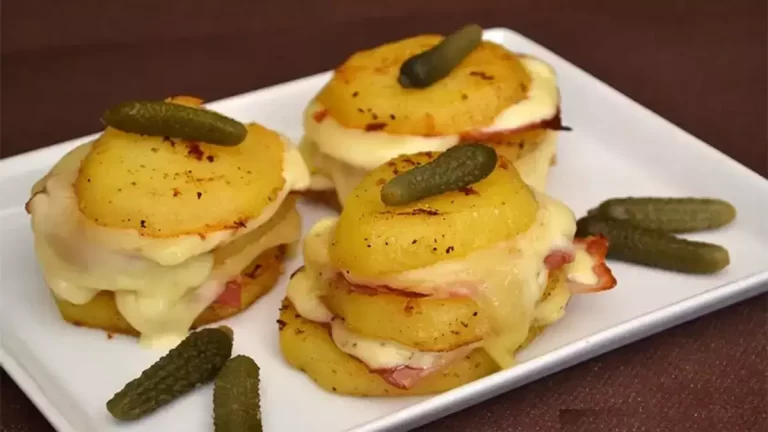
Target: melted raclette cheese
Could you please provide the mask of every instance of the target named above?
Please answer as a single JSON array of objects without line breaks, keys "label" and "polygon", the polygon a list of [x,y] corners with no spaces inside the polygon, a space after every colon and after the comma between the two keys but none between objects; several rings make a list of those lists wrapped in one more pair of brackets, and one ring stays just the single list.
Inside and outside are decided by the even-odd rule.
[{"label": "melted raclette cheese", "polygon": [[[309,188],[316,190],[335,190],[340,203],[343,205],[349,195],[362,180],[368,172],[364,169],[358,168],[336,159],[317,150],[317,144],[306,137],[301,143],[307,161],[312,167],[314,171]],[[513,163],[523,181],[537,190],[546,191],[548,174],[556,152],[557,132],[547,131],[545,139],[535,150],[516,160]]]},{"label": "melted raclette cheese", "polygon": [[[343,204],[347,196],[369,171],[383,163],[400,155],[429,151],[444,151],[460,142],[460,135],[434,136],[430,137],[387,133],[386,131],[368,131],[343,127],[331,116],[326,116],[319,123],[314,117],[315,113],[325,109],[318,101],[311,101],[304,113],[304,126],[305,134],[300,145],[306,161],[312,167],[313,173],[310,189],[319,190],[336,190],[339,201]],[[522,57],[522,62],[532,79],[527,98],[503,110],[490,125],[477,131],[489,133],[518,128],[550,119],[557,115],[560,99],[554,71],[544,62],[528,57]],[[524,181],[538,190],[545,190],[547,175],[556,150],[557,131],[548,131],[546,139],[539,148],[514,163]]]},{"label": "melted raclette cheese", "polygon": [[[570,294],[564,285],[558,288],[543,301],[539,301],[546,288],[549,274],[543,260],[554,249],[570,250],[575,229],[575,218],[570,209],[560,202],[542,193],[536,193],[540,206],[536,221],[528,231],[517,238],[490,249],[478,251],[464,258],[446,261],[427,267],[373,280],[358,278],[344,271],[340,271],[350,282],[370,286],[384,285],[399,289],[441,297],[456,295],[471,295],[492,319],[493,331],[482,343],[483,348],[504,368],[514,365],[514,353],[526,339],[531,325],[548,325],[562,318]],[[288,285],[288,296],[299,314],[310,320],[327,323],[334,321],[333,315],[319,299],[327,283],[325,279],[334,274],[327,253],[337,218],[330,218],[317,223],[305,240],[304,248],[306,269],[295,276]],[[398,359],[416,350],[383,340],[375,340],[344,330],[344,341],[366,342],[353,351],[347,347],[342,351],[359,358],[370,365],[392,365]],[[581,257],[587,264],[578,263],[565,267],[569,277],[587,279],[594,276],[591,267],[591,256]],[[467,286],[476,287],[470,292],[465,291]],[[459,286],[463,291],[457,292]]]},{"label": "melted raclette cheese", "polygon": [[[314,119],[314,113],[325,109],[318,101],[312,101],[305,110],[303,123],[306,136],[317,143],[319,151],[335,159],[357,168],[371,170],[388,160],[393,159],[402,154],[409,154],[427,151],[443,151],[459,143],[460,135],[433,136],[429,137],[415,135],[391,134],[384,131],[367,131],[344,127],[329,115],[319,122]],[[559,93],[554,70],[544,62],[530,57],[521,57],[521,61],[531,77],[531,84],[526,98],[500,112],[491,125],[475,131],[481,133],[516,129],[553,118],[557,114],[559,107]]]},{"label": "melted raclette cheese", "polygon": [[342,319],[334,318],[331,322],[331,337],[335,344],[342,352],[355,357],[364,363],[372,370],[387,370],[402,367],[425,370],[434,369],[444,365],[453,360],[468,354],[479,345],[479,343],[469,344],[448,352],[428,352],[415,349],[396,342],[367,337],[353,332],[346,327]]},{"label": "melted raclette cheese", "polygon": [[73,186],[81,161],[87,154],[91,144],[84,144],[66,155],[33,188],[33,195],[27,207],[32,219],[36,252],[47,283],[56,296],[75,304],[86,304],[101,290],[114,291],[118,309],[128,322],[141,333],[141,344],[168,346],[179,342],[186,334],[193,320],[222,293],[227,280],[235,277],[263,252],[271,247],[298,241],[301,229],[299,217],[295,209],[280,212],[282,217],[273,219],[290,190],[306,188],[309,184],[309,172],[299,153],[286,142],[286,152],[283,161],[283,173],[286,183],[278,198],[257,217],[246,222],[244,228],[209,233],[203,238],[195,235],[160,239],[140,235],[134,230],[116,229],[96,225],[79,212]]}]

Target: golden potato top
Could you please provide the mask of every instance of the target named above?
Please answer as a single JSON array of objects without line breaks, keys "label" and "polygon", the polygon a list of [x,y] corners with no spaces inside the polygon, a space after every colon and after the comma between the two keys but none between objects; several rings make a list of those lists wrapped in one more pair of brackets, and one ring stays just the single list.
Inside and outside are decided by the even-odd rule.
[{"label": "golden potato top", "polygon": [[434,159],[440,152],[425,152],[399,157],[380,166],[368,174],[349,196],[338,221],[329,252],[334,266],[360,277],[380,276],[428,266],[447,259],[461,258],[477,250],[487,248],[513,238],[529,229],[537,217],[538,205],[534,193],[522,180],[510,161],[499,155],[496,168],[488,177],[468,187],[424,199],[411,204],[394,207],[385,205],[380,199],[381,186],[398,174]]},{"label": "golden potato top", "polygon": [[398,81],[399,70],[405,60],[434,46],[442,40],[442,35],[422,35],[356,53],[337,69],[329,83],[320,91],[316,98],[340,124],[348,128],[386,131],[390,133],[428,136],[456,134],[490,125],[501,111],[525,98],[532,79],[519,58],[498,44],[485,41],[461,62],[449,75],[426,89],[409,89],[401,87]]},{"label": "golden potato top", "polygon": [[91,150],[81,164],[75,186],[80,210],[87,218],[102,226],[137,230],[143,235],[158,237],[172,237],[187,234],[204,234],[213,231],[243,227],[248,220],[259,216],[266,206],[276,200],[285,183],[282,170],[285,146],[281,137],[275,132],[256,124],[249,124],[246,140],[236,146],[220,146],[164,137],[142,136],[109,128],[95,141]]}]

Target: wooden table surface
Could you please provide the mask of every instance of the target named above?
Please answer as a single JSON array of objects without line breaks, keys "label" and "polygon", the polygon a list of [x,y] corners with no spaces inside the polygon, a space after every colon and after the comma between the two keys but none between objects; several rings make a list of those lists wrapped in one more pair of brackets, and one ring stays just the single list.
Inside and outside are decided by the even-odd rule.
[{"label": "wooden table surface", "polygon": [[[130,2],[72,0],[64,1],[6,1],[2,3],[1,150],[4,157],[97,131],[102,108],[122,99],[159,98],[182,92],[213,100],[332,68],[352,51],[421,32],[446,32],[470,20],[486,27],[506,26],[534,39],[761,174],[768,177],[766,34],[767,5],[764,0],[721,2],[669,0],[624,1],[508,0],[378,1],[232,1],[134,0]],[[420,428],[424,431],[768,431],[768,296],[762,295],[617,350]],[[2,432],[47,432],[53,429],[3,371],[0,415]]]}]

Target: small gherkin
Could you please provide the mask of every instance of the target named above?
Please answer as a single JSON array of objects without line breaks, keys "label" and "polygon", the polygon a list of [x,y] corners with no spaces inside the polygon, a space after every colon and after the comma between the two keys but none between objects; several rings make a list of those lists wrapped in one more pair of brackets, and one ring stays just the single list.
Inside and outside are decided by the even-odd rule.
[{"label": "small gherkin", "polygon": [[244,141],[248,133],[246,126],[235,120],[213,111],[164,101],[127,101],[114,106],[106,110],[102,117],[102,122],[106,125],[122,131],[137,134],[153,136],[164,136],[204,142],[210,144],[226,146],[235,146]]},{"label": "small gherkin", "polygon": [[603,235],[607,240],[610,246],[608,250],[607,258],[684,273],[703,274],[717,273],[729,265],[730,261],[728,250],[717,244],[683,239],[666,232],[642,228],[623,221],[608,219],[593,214],[582,218],[577,221],[576,237],[587,237],[593,235]]},{"label": "small gherkin", "polygon": [[221,370],[216,378],[213,397],[214,421],[214,432],[263,432],[260,404],[260,395],[259,391],[260,379],[260,368],[249,356],[239,355],[230,359]]},{"label": "small gherkin", "polygon": [[736,208],[728,202],[720,199],[687,197],[681,198],[646,197],[627,197],[610,199],[603,202],[597,207],[589,211],[588,216],[599,216],[611,219],[625,221],[639,227],[674,233],[685,233],[716,229],[727,225],[733,221],[736,216]]},{"label": "small gherkin", "polygon": [[476,24],[469,24],[447,36],[439,43],[428,50],[410,57],[401,66],[398,81],[402,87],[422,89],[429,87],[447,76],[474,50],[482,43],[482,37],[483,29]]},{"label": "small gherkin", "polygon": [[447,150],[428,163],[411,169],[395,176],[382,186],[380,193],[381,200],[385,205],[392,206],[404,205],[474,184],[489,176],[495,169],[498,159],[497,153],[492,147],[479,143],[467,143],[452,147]]},{"label": "small gherkin", "polygon": [[222,326],[215,328],[207,328],[189,334],[184,340],[142,373],[141,375],[128,383],[106,403],[106,407],[113,417],[120,420],[136,420],[149,414],[195,388],[214,379],[231,355],[233,344],[233,331],[228,327]]}]

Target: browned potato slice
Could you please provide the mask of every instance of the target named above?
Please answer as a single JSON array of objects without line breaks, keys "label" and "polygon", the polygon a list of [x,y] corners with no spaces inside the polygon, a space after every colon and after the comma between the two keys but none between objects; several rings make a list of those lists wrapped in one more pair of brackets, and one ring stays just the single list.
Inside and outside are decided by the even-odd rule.
[{"label": "browned potato slice", "polygon": [[289,364],[305,373],[327,391],[356,396],[398,396],[439,393],[476,380],[499,370],[493,360],[481,349],[476,350],[466,357],[452,364],[445,369],[428,376],[413,388],[407,391],[396,388],[385,382],[379,375],[372,373],[363,363],[339,350],[332,340],[326,327],[300,317],[288,300],[284,300],[280,315],[280,347],[285,359]]},{"label": "browned potato slice", "polygon": [[336,268],[347,270],[359,276],[379,276],[427,266],[451,258],[460,258],[472,252],[515,237],[529,228],[537,216],[538,204],[531,189],[526,185],[510,162],[500,156],[495,171],[481,181],[461,190],[430,197],[408,205],[393,207],[381,203],[380,191],[383,184],[397,174],[434,159],[439,153],[428,152],[401,156],[380,166],[368,174],[349,196],[337,225],[334,240],[330,247],[331,260]]},{"label": "browned potato slice", "polygon": [[518,57],[501,46],[486,40],[462,61],[447,77],[425,89],[404,89],[398,82],[400,66],[407,59],[436,45],[443,37],[436,35],[422,35],[387,44],[354,54],[336,69],[333,77],[316,98],[340,124],[348,128],[381,130],[391,133],[422,135],[426,136],[455,134],[489,125],[501,111],[523,99],[526,95],[531,82],[531,77]]},{"label": "browned potato slice", "polygon": [[[345,319],[346,326],[355,332],[369,337],[394,341],[424,351],[446,351],[455,349],[463,345],[481,340],[490,329],[488,321],[481,308],[471,298],[448,298],[442,299],[409,297],[395,293],[363,293],[353,291],[343,278],[338,278],[329,284],[329,288],[323,297],[323,301],[334,314]],[[561,314],[570,296],[566,286],[563,272],[558,270],[551,273],[545,290],[542,296],[541,303],[551,298],[556,301],[541,310],[548,324],[555,320],[549,316]],[[557,298],[553,298],[553,293],[561,294]]]},{"label": "browned potato slice", "polygon": [[220,146],[168,138],[135,135],[109,128],[98,139],[82,163],[75,187],[80,209],[85,216],[100,225],[117,228],[137,229],[143,235],[158,237],[171,237],[187,234],[202,234],[238,226],[261,213],[274,199],[285,183],[282,173],[285,144],[277,133],[256,124],[249,124],[246,140],[237,146]]},{"label": "browned potato slice", "polygon": [[[262,254],[243,272],[242,291],[242,307],[238,308],[226,305],[212,304],[199,315],[194,322],[192,328],[198,327],[230,317],[246,309],[259,298],[270,291],[282,273],[282,268],[284,245],[269,249]],[[102,291],[86,304],[79,305],[54,297],[63,319],[75,325],[101,329],[111,333],[117,333],[138,336],[138,332],[122,317],[117,308],[112,291]]]},{"label": "browned potato slice", "polygon": [[336,315],[343,317],[347,326],[353,331],[374,338],[392,340],[425,351],[448,351],[482,339],[489,329],[488,321],[475,301],[469,298],[415,298],[392,293],[365,294],[351,290],[349,284],[342,278],[337,278],[331,285],[323,300],[327,307]]}]

